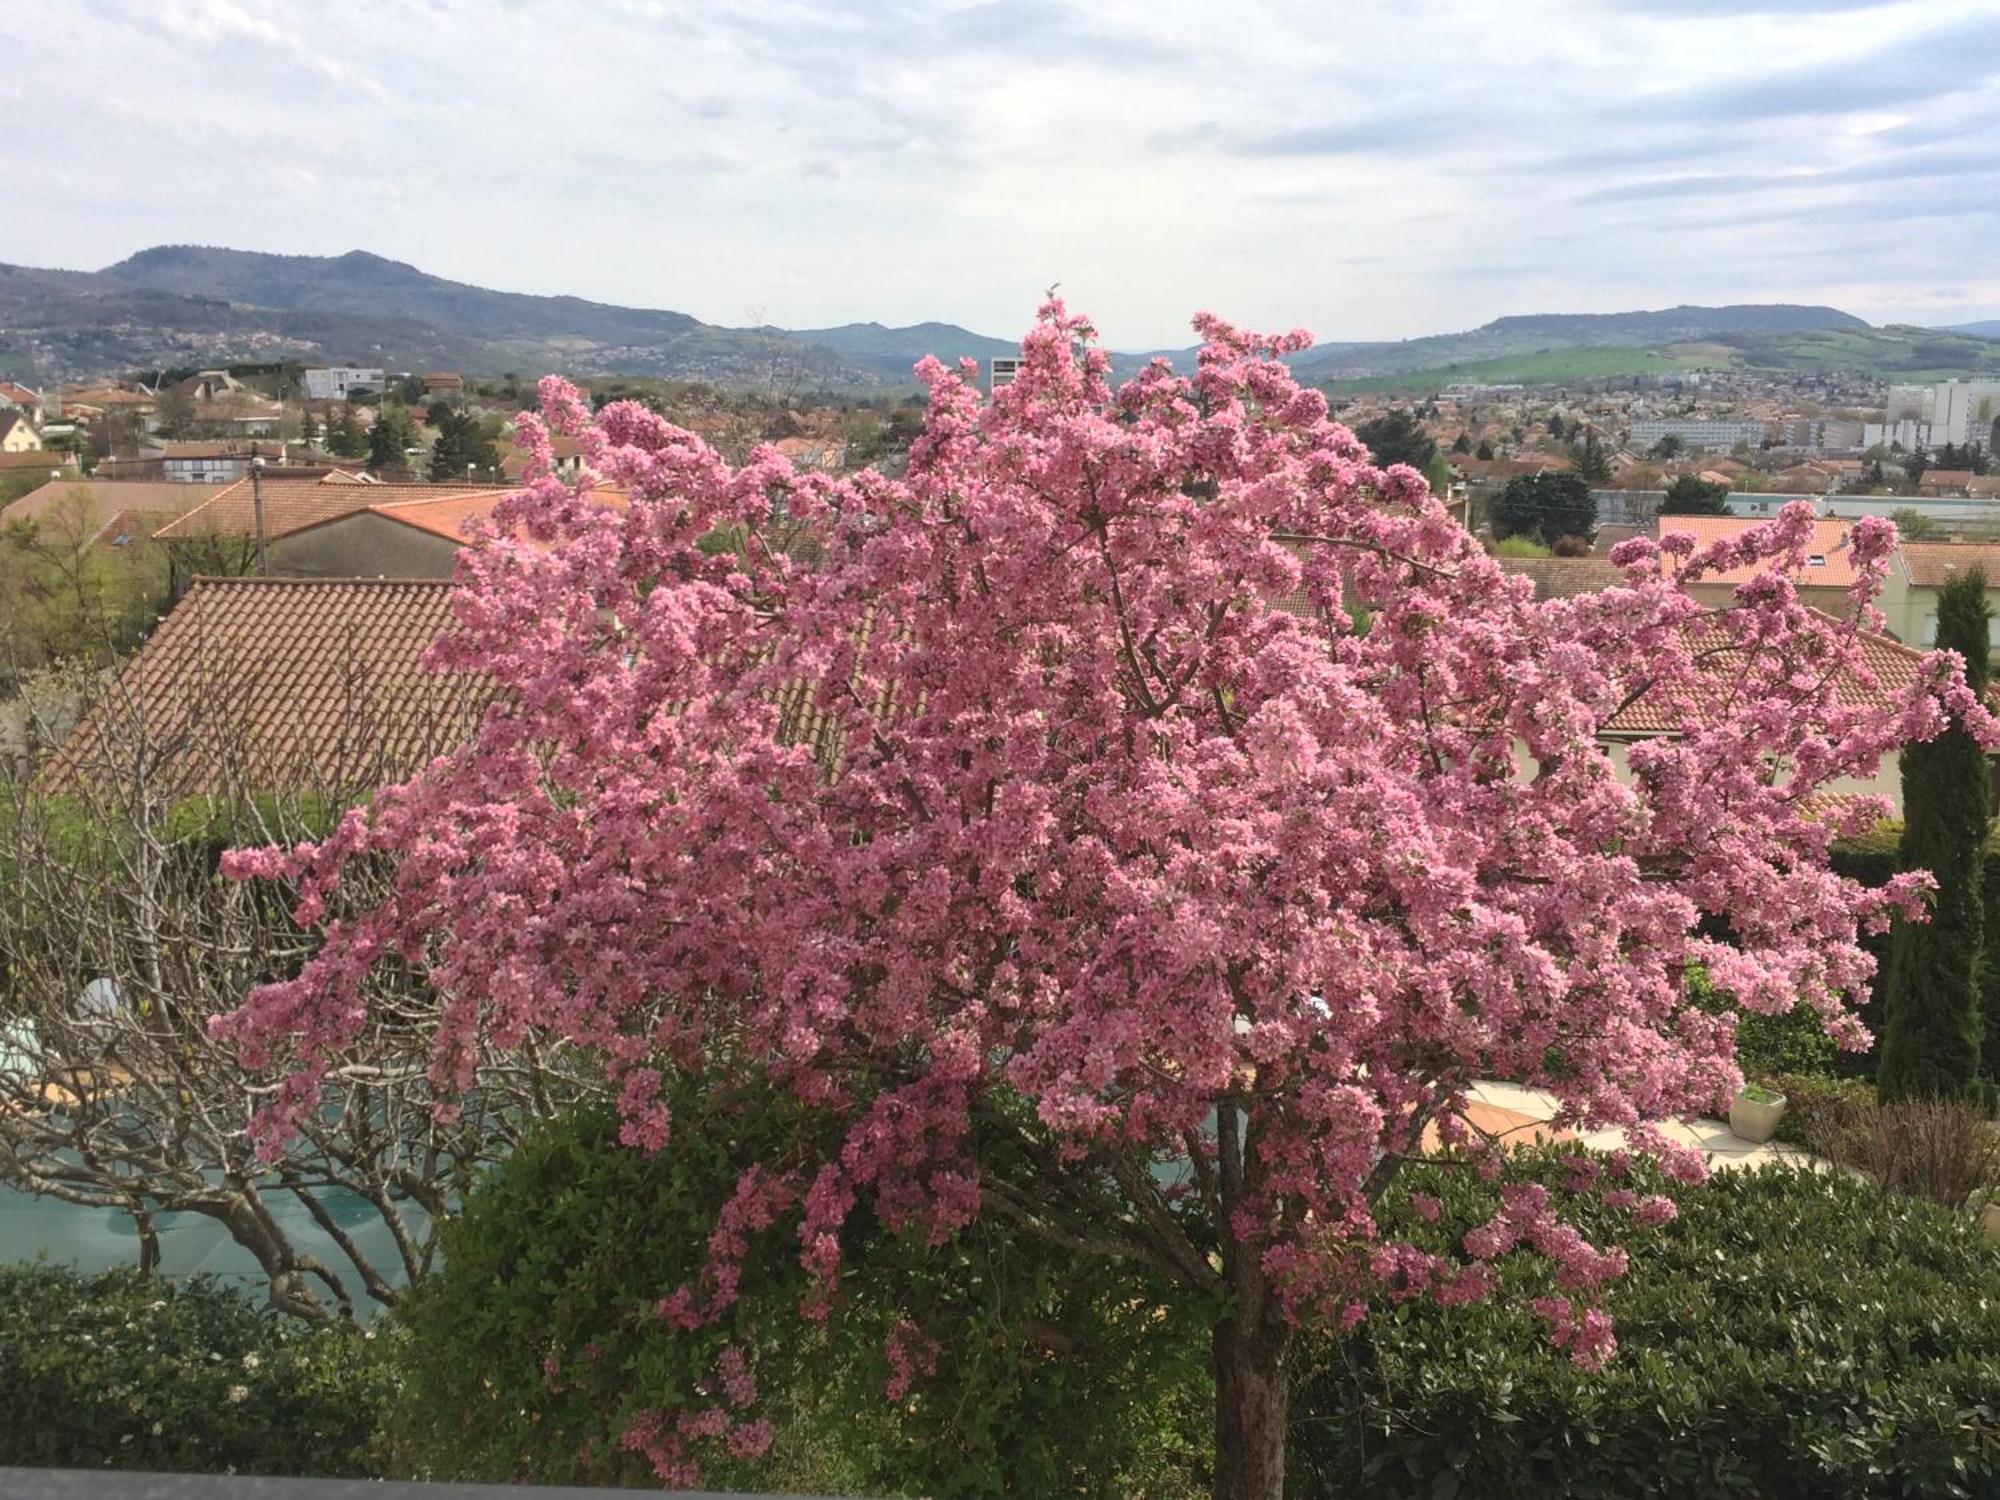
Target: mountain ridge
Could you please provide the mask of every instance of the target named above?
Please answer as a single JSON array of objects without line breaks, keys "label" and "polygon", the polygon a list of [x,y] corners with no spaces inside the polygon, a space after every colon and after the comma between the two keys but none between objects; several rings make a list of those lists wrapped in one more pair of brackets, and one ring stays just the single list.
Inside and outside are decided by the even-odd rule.
[{"label": "mountain ridge", "polygon": [[[912,367],[924,354],[984,361],[1016,351],[1018,343],[937,320],[896,327],[872,321],[803,329],[725,327],[670,309],[628,307],[577,297],[500,291],[436,275],[360,248],[334,256],[285,255],[187,243],[144,248],[96,272],[0,264],[0,370],[53,368],[64,376],[175,365],[286,358],[493,373],[556,370],[583,377],[620,374],[696,379],[728,384],[907,389]],[[1624,312],[1508,315],[1469,330],[1397,341],[1331,342],[1291,357],[1302,379],[1329,380],[1390,375],[1560,348],[1590,348],[1829,330],[1868,330],[1867,322],[1833,307],[1768,303],[1682,306]],[[1115,355],[1113,368],[1123,374],[1158,356],[1191,369],[1191,347]]]}]

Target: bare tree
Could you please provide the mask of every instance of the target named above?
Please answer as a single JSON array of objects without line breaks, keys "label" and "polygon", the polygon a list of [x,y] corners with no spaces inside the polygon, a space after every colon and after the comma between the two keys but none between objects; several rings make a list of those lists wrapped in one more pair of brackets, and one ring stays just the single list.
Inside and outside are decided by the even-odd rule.
[{"label": "bare tree", "polygon": [[[593,1088],[587,1058],[480,1056],[469,1096],[433,1087],[427,1068],[443,1000],[412,969],[370,977],[367,1032],[335,1069],[320,1109],[274,1159],[261,1160],[246,1127],[267,1087],[208,1034],[207,1019],[238,1004],[249,986],[295,973],[314,941],[271,894],[220,878],[218,856],[228,845],[288,842],[320,831],[392,769],[390,745],[408,745],[409,724],[392,720],[358,662],[349,680],[337,763],[316,752],[279,760],[229,708],[226,686],[243,672],[219,662],[213,700],[199,724],[146,702],[123,676],[106,688],[59,762],[0,780],[0,1181],[69,1203],[128,1211],[138,1226],[140,1265],[159,1263],[158,1215],[195,1212],[218,1222],[262,1267],[275,1308],[312,1320],[353,1312],[349,1278],[381,1305],[436,1266],[438,1228],[481,1167],[505,1156],[522,1129]],[[392,870],[369,869],[339,899],[378,900]],[[318,1232],[319,1248],[301,1243],[295,1204]],[[357,1203],[387,1231],[360,1232]],[[40,725],[42,742],[57,741],[59,725]]]}]

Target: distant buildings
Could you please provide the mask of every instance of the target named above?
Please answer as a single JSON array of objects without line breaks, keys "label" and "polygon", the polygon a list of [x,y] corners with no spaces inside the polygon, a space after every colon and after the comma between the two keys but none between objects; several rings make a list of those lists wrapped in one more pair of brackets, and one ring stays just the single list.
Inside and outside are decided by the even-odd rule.
[{"label": "distant buildings", "polygon": [[1025,364],[1025,359],[1017,356],[998,356],[990,359],[989,391],[995,391],[1013,382]]},{"label": "distant buildings", "polygon": [[1767,435],[1762,421],[1739,421],[1704,419],[1655,419],[1636,421],[1631,426],[1630,441],[1634,447],[1650,450],[1666,438],[1676,438],[1690,450],[1729,451],[1741,444],[1758,447]]},{"label": "distant buildings", "polygon": [[0,453],[13,454],[43,451],[44,443],[27,413],[13,409],[0,409]]},{"label": "distant buildings", "polygon": [[380,368],[338,366],[334,367],[309,367],[302,372],[306,399],[317,401],[344,401],[353,392],[380,393],[386,386],[386,372]]},{"label": "distant buildings", "polygon": [[1889,388],[1883,422],[1864,425],[1864,447],[1890,443],[1911,450],[1975,443],[1990,450],[1994,447],[1996,419],[2000,419],[2000,380],[1955,380],[1926,385],[1900,385]]}]

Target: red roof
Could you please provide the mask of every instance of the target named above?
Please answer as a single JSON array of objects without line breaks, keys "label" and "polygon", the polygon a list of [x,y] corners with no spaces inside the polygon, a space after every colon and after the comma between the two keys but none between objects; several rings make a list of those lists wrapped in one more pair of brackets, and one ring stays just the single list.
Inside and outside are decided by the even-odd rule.
[{"label": "red roof", "polygon": [[[1849,588],[1857,581],[1852,552],[1847,541],[1851,521],[1835,518],[1817,518],[1811,548],[1812,563],[1794,580],[1800,588]],[[1724,539],[1733,540],[1752,527],[1771,525],[1771,520],[1742,517],[1663,515],[1657,519],[1660,537],[1673,533],[1693,534],[1699,547]],[[1746,565],[1702,578],[1700,583],[1734,585],[1749,581],[1772,566],[1768,562]]]},{"label": "red roof", "polygon": [[[436,500],[469,494],[493,499],[506,492],[506,487],[420,484],[364,484],[336,471],[316,479],[267,479],[263,481],[264,534],[269,541],[312,526],[398,500]],[[254,480],[246,478],[218,492],[214,498],[160,530],[158,537],[168,539],[208,535],[252,536],[256,531]]]},{"label": "red roof", "polygon": [[57,789],[85,782],[115,789],[127,784],[142,757],[155,767],[159,792],[169,796],[300,789],[364,792],[412,774],[431,758],[466,741],[494,690],[489,679],[431,673],[419,664],[423,652],[449,626],[451,585],[440,580],[196,579],[195,584],[94,704],[43,774]]},{"label": "red roof", "polygon": [[1900,549],[1907,578],[1912,586],[1935,589],[1974,567],[1982,568],[1992,585],[2000,588],[2000,544],[1932,542],[1904,542]]},{"label": "red roof", "polygon": [[[1845,673],[1835,682],[1835,696],[1845,705],[1887,707],[1902,696],[1916,680],[1924,654],[1882,635],[1864,631],[1857,633],[1863,667],[1875,679],[1872,687],[1854,673]],[[1664,696],[1647,693],[1606,725],[1607,734],[1639,737],[1677,733],[1695,726],[1711,706],[1713,698],[1691,702],[1668,701]],[[1724,649],[1707,658],[1719,689],[1728,689],[1740,651]],[[1718,626],[1700,627],[1720,644],[1724,639]]]}]

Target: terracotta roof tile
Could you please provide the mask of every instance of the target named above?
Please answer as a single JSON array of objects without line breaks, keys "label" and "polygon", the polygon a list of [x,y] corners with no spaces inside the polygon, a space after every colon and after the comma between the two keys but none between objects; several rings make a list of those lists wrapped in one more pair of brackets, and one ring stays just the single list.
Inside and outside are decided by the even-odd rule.
[{"label": "terracotta roof tile", "polygon": [[467,740],[494,688],[487,678],[430,673],[419,664],[422,653],[450,623],[450,583],[427,580],[203,579],[197,581],[95,704],[44,771],[46,783],[59,791],[85,782],[127,786],[143,756],[162,794],[176,797],[240,790],[367,790],[410,775],[432,757]]},{"label": "terracotta roof tile", "polygon": [[[1835,682],[1835,697],[1849,706],[1888,706],[1915,681],[1924,654],[1886,636],[1864,631],[1858,634],[1863,668],[1875,681],[1870,685],[1855,673],[1845,673]],[[1692,702],[1671,701],[1649,693],[1606,725],[1606,733],[1641,737],[1682,732],[1699,721],[1725,694],[1705,695]],[[1735,681],[1733,664],[1741,654],[1733,649],[1720,651],[1707,659],[1716,675],[1717,687],[1725,690]],[[1711,623],[1702,632],[1718,646],[1726,643],[1721,631]]]},{"label": "terracotta roof tile", "polygon": [[1983,568],[1989,580],[1996,586],[2000,586],[2000,544],[1932,542],[1904,542],[1900,549],[1909,583],[1915,587],[1934,588],[1941,587],[1955,576],[1975,566]]},{"label": "terracotta roof tile", "polygon": [[222,486],[171,482],[66,479],[48,482],[0,510],[0,524],[27,519],[54,528],[78,524],[85,533],[80,542],[98,536],[115,515],[140,513],[159,516],[159,526],[201,505],[218,494]]},{"label": "terracotta roof tile", "polygon": [[1536,599],[1565,598],[1618,586],[1624,583],[1624,571],[1603,557],[1587,557],[1513,558],[1503,557],[1497,559],[1503,571],[1512,575],[1529,577],[1534,581]]},{"label": "terracotta roof tile", "polygon": [[[408,500],[435,500],[471,494],[498,497],[507,487],[415,484],[358,484],[336,471],[318,479],[264,479],[265,538],[273,540],[302,529],[377,506]],[[181,517],[157,533],[161,539],[214,535],[250,536],[255,534],[255,499],[252,480],[246,477],[216,494],[205,504]]]},{"label": "terracotta roof tile", "polygon": [[[1849,588],[1857,579],[1852,562],[1853,554],[1847,543],[1849,520],[1824,517],[1816,520],[1811,555],[1816,560],[1794,580],[1803,588]],[[1751,527],[1772,524],[1771,520],[1745,517],[1664,515],[1658,521],[1659,536],[1678,533],[1692,534],[1699,546],[1737,537]],[[1756,563],[1703,577],[1702,584],[1741,584],[1769,569],[1769,563]]]}]

